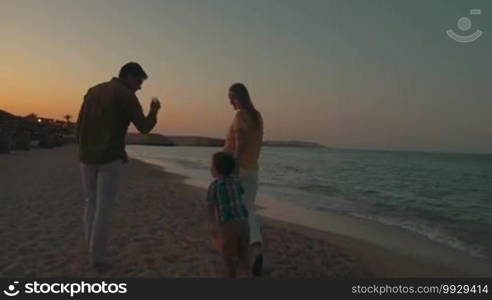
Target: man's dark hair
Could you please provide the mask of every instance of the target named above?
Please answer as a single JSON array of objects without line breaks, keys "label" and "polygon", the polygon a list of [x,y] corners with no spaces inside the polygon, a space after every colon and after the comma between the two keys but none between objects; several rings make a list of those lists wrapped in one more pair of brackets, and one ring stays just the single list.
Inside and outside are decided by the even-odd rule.
[{"label": "man's dark hair", "polygon": [[216,171],[220,175],[226,176],[231,174],[234,170],[236,166],[235,158],[230,154],[226,152],[218,152],[213,155],[212,161],[213,165],[213,166]]},{"label": "man's dark hair", "polygon": [[147,75],[143,69],[138,63],[134,62],[130,62],[126,64],[120,69],[119,76],[120,78],[124,78],[128,76],[128,75],[146,80],[148,77]]}]

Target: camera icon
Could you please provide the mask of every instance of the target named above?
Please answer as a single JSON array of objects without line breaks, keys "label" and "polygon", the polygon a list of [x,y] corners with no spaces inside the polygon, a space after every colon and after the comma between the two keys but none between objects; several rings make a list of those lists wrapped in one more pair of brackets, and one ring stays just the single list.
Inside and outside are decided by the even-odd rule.
[{"label": "camera icon", "polygon": [[14,284],[9,285],[7,289],[3,291],[4,294],[10,297],[17,296],[20,292],[18,289],[17,291],[15,285],[16,285],[20,282],[18,281],[14,281]]},{"label": "camera icon", "polygon": [[[458,42],[463,43],[469,43],[474,41],[478,39],[483,33],[483,31],[479,30],[477,30],[474,32],[468,35],[462,35],[454,32],[454,30],[450,29],[445,33],[452,39]],[[472,21],[467,17],[461,17],[457,22],[457,27],[463,32],[469,31],[472,26]],[[481,9],[471,9],[470,11],[470,15],[481,15]]]}]

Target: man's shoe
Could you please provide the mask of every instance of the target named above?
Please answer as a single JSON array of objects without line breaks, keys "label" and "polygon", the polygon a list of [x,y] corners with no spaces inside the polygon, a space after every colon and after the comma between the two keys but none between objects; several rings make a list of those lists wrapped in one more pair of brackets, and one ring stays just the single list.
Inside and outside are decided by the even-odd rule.
[{"label": "man's shoe", "polygon": [[253,277],[260,277],[262,273],[263,261],[263,255],[261,254],[259,254],[255,256],[253,263],[252,269],[252,273]]}]

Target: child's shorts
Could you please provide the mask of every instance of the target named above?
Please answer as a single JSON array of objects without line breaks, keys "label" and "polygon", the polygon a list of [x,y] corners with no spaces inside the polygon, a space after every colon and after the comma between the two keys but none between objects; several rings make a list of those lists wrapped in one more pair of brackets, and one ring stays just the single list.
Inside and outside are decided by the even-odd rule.
[{"label": "child's shorts", "polygon": [[226,223],[218,225],[218,247],[224,256],[241,258],[247,256],[249,249],[249,226],[247,220],[233,220]]}]

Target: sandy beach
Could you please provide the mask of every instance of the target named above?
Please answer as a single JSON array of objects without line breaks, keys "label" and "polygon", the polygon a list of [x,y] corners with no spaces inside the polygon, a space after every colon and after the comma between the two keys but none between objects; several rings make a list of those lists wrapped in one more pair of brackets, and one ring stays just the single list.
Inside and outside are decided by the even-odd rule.
[{"label": "sandy beach", "polygon": [[[185,184],[183,176],[165,172],[158,167],[132,159],[124,168],[119,198],[114,211],[111,240],[109,249],[113,262],[112,267],[104,271],[96,271],[90,268],[83,237],[82,217],[84,206],[84,198],[80,180],[76,145],[48,150],[40,149],[0,156],[0,227],[0,277],[215,277],[219,256],[210,248],[210,240],[206,230],[205,189]],[[437,262],[433,264],[419,256],[412,256],[402,251],[391,251],[363,239],[352,237],[339,229],[329,232],[292,224],[273,215],[263,218],[265,241],[265,277],[358,277],[481,276],[480,272],[472,274],[463,268],[452,268]]]}]

